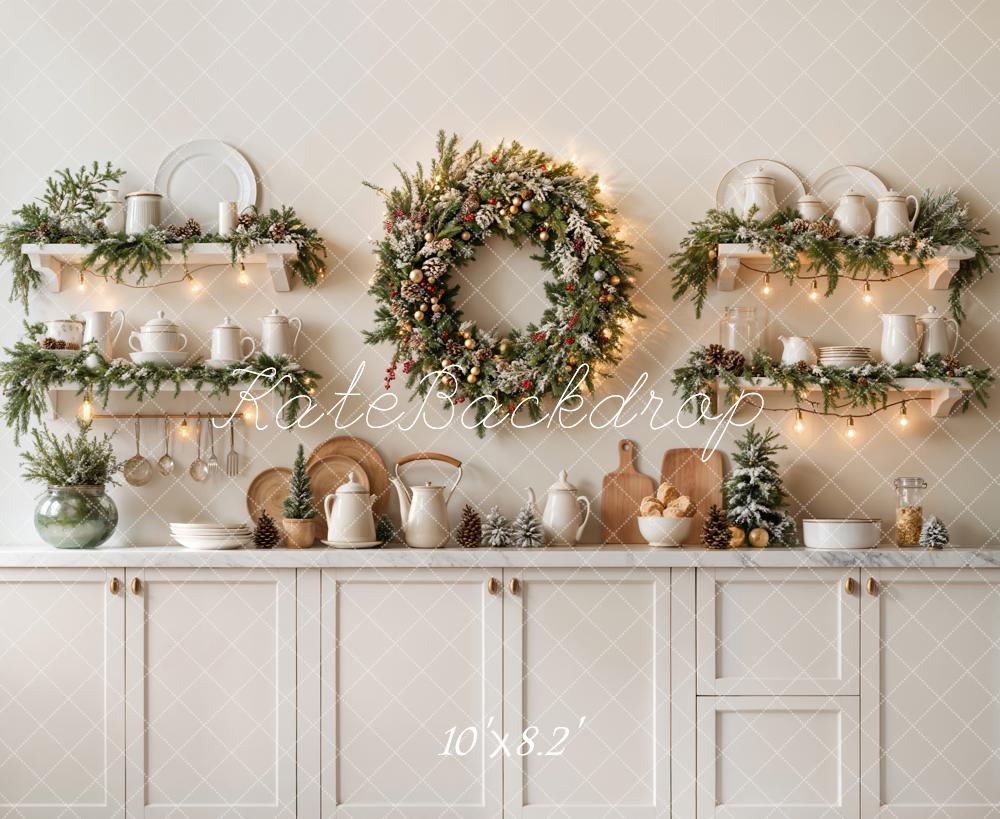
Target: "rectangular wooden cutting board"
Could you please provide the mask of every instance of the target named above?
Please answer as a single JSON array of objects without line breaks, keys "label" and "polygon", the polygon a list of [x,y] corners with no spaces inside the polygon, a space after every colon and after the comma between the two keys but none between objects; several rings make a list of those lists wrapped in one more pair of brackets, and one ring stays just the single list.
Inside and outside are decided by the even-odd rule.
[{"label": "rectangular wooden cutting board", "polygon": [[722,508],[722,484],[724,477],[724,462],[722,454],[717,451],[710,453],[703,461],[705,450],[701,448],[678,448],[665,451],[661,468],[661,481],[672,483],[683,495],[687,495],[697,507],[688,541],[689,545],[700,542],[702,528],[705,517],[710,507],[714,504]]},{"label": "rectangular wooden cutting board", "polygon": [[619,544],[640,544],[645,542],[639,532],[637,520],[641,498],[655,493],[655,479],[639,472],[636,468],[637,447],[634,441],[623,439],[618,443],[619,467],[605,476],[602,484],[601,505],[602,538],[604,543]]}]

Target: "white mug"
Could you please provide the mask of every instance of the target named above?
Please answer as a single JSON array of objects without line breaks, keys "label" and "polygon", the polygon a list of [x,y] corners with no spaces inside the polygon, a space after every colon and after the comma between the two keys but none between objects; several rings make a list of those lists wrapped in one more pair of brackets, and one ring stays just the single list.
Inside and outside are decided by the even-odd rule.
[{"label": "white mug", "polygon": [[[256,346],[254,339],[248,336],[242,337],[242,328],[235,324],[230,317],[226,317],[223,323],[212,329],[211,359],[218,361],[245,361],[254,353]],[[244,354],[243,350],[247,342],[249,342],[249,350]]]}]

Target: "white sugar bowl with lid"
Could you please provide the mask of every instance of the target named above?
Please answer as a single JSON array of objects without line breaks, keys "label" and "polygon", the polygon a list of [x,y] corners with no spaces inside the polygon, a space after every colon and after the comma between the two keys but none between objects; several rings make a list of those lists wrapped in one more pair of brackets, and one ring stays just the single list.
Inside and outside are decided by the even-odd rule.
[{"label": "white sugar bowl with lid", "polygon": [[750,218],[750,211],[755,208],[753,215],[754,220],[767,220],[777,212],[778,206],[775,191],[775,179],[765,174],[764,168],[760,165],[754,173],[744,178],[744,203],[743,214],[744,218]]},{"label": "white sugar bowl with lid", "polygon": [[[212,332],[211,353],[211,360],[218,363],[225,362],[231,363],[244,361],[252,355],[256,348],[255,341],[249,336],[242,336],[243,330],[231,317],[226,316],[222,323],[213,328]],[[249,341],[249,350],[244,354],[244,349]]]},{"label": "white sugar bowl with lid", "polygon": [[[262,326],[261,343],[263,352],[270,356],[281,356],[294,357],[296,343],[302,328],[301,320],[296,317],[287,317],[279,313],[278,309],[274,308],[269,314],[261,318]],[[292,327],[296,328],[293,335]]]},{"label": "white sugar bowl with lid", "polygon": [[837,223],[840,232],[843,236],[850,237],[867,236],[871,234],[873,220],[866,203],[864,194],[858,192],[851,188],[841,196],[833,217]]},{"label": "white sugar bowl with lid", "polygon": [[326,495],[323,502],[325,515],[328,522],[327,545],[347,547],[374,545],[376,541],[376,533],[373,510],[374,497],[364,485],[356,481],[354,473],[350,471],[345,482],[338,487],[334,493]]},{"label": "white sugar bowl with lid", "polygon": [[136,331],[132,331],[129,336],[129,346],[132,351],[139,352],[152,352],[165,353],[182,351],[186,348],[188,341],[186,335],[179,331],[178,326],[173,322],[165,317],[165,313],[161,309],[155,318],[149,320]]}]

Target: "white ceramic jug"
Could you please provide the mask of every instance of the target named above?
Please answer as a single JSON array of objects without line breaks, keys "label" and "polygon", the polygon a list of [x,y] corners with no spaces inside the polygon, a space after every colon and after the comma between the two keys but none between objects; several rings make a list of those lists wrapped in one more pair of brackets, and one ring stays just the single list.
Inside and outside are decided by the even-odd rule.
[{"label": "white ceramic jug", "polygon": [[[450,534],[447,505],[461,479],[462,473],[461,462],[449,456],[431,452],[414,454],[400,459],[396,466],[396,474],[391,481],[399,496],[402,528],[406,545],[416,548],[440,548],[447,544]],[[429,482],[407,488],[399,474],[399,467],[419,460],[432,460],[447,463],[457,468],[458,472],[450,489]]]},{"label": "white ceramic jug", "polygon": [[803,362],[811,366],[818,362],[818,355],[811,337],[805,336],[778,336],[783,345],[781,360],[782,365],[788,366]]},{"label": "white ceramic jug", "polygon": [[775,192],[775,178],[765,175],[763,167],[758,167],[755,174],[744,178],[744,203],[743,214],[744,218],[749,218],[751,210],[755,205],[757,209],[752,218],[758,220],[766,220],[776,213],[778,208]]},{"label": "white ceramic jug", "polygon": [[338,487],[335,492],[327,495],[324,499],[324,512],[328,522],[327,541],[333,545],[356,546],[360,544],[368,545],[376,542],[376,530],[373,511],[373,505],[375,498],[364,485],[356,481],[354,473],[350,471],[345,482]]},{"label": "white ceramic jug", "polygon": [[841,234],[848,237],[865,236],[870,234],[872,227],[872,217],[865,201],[864,195],[849,189],[840,199],[833,216],[837,223]]},{"label": "white ceramic jug", "polygon": [[[893,190],[877,198],[877,208],[875,222],[875,236],[886,237],[908,232],[912,230],[919,213],[919,200],[913,195],[905,196]],[[909,203],[912,199],[913,205],[913,216],[909,215]]]},{"label": "white ceramic jug", "polygon": [[[95,350],[106,361],[110,362],[113,357],[113,346],[120,334],[124,325],[125,317],[124,313],[121,309],[112,311],[87,311],[82,314],[85,321],[83,343],[94,342]],[[99,363],[95,356],[87,356],[87,367],[96,367]],[[119,319],[117,328],[112,334],[111,327],[115,317]]]},{"label": "white ceramic jug", "polygon": [[[560,546],[573,546],[579,542],[590,513],[590,503],[588,498],[578,494],[576,487],[569,483],[567,471],[561,470],[557,481],[549,488],[542,516],[543,529],[547,545]],[[533,489],[528,488],[529,502],[534,505],[535,501]]]},{"label": "white ceramic jug", "polygon": [[[211,357],[213,361],[225,361],[230,362],[245,361],[252,355],[256,348],[254,340],[248,336],[242,336],[242,328],[233,321],[228,315],[221,324],[214,327],[212,332]],[[249,350],[244,354],[243,349],[249,341]]]},{"label": "white ceramic jug", "polygon": [[919,359],[918,337],[915,316],[908,314],[881,314],[883,327],[881,341],[881,356],[886,363],[910,365],[915,364]]},{"label": "white ceramic jug", "polygon": [[929,306],[927,314],[915,319],[921,331],[920,338],[920,351],[922,356],[940,355],[949,356],[954,354],[959,342],[959,328],[957,322],[950,317],[939,314],[934,306]]},{"label": "white ceramic jug", "polygon": [[[287,317],[279,313],[278,309],[274,308],[269,315],[262,317],[262,332],[261,336],[262,350],[265,354],[275,357],[279,356],[294,357],[296,343],[302,328],[301,320],[296,317]],[[292,335],[291,329],[294,325],[296,332]]]}]

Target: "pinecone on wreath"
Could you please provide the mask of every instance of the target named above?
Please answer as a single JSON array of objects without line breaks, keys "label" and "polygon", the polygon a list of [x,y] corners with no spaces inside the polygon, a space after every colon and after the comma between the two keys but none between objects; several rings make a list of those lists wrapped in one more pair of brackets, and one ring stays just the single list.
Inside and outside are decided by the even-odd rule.
[{"label": "pinecone on wreath", "polygon": [[712,505],[704,522],[702,534],[702,544],[709,549],[727,549],[730,545],[731,535],[725,512],[716,505]]},{"label": "pinecone on wreath", "polygon": [[745,366],[745,358],[738,350],[726,350],[721,359],[721,367],[727,371],[735,373],[742,372]]},{"label": "pinecone on wreath", "polygon": [[705,349],[704,363],[710,367],[720,367],[726,352],[725,348],[721,345],[717,344],[711,344]]},{"label": "pinecone on wreath", "polygon": [[956,373],[960,366],[957,356],[952,355],[948,355],[941,361],[945,367],[946,375],[953,377]]},{"label": "pinecone on wreath", "polygon": [[288,236],[288,226],[283,222],[275,222],[270,227],[268,232],[271,240],[275,243],[281,243],[285,241]]},{"label": "pinecone on wreath", "polygon": [[261,512],[254,530],[253,537],[253,541],[256,547],[260,549],[268,549],[273,548],[279,544],[281,539],[280,533],[273,519],[266,510]]},{"label": "pinecone on wreath", "polygon": [[480,208],[480,200],[477,188],[471,187],[463,200],[461,207],[461,213],[463,216],[475,213]]},{"label": "pinecone on wreath", "polygon": [[810,370],[810,365],[805,361],[799,360],[801,361],[796,362],[795,367],[796,371],[802,374],[807,374]]},{"label": "pinecone on wreath", "polygon": [[400,297],[405,300],[411,302],[415,302],[420,301],[423,297],[423,292],[419,284],[409,280],[405,280],[400,287]]},{"label": "pinecone on wreath", "polygon": [[467,504],[463,507],[461,521],[456,534],[456,540],[459,546],[463,548],[471,548],[478,547],[481,541],[482,525],[481,517],[471,505]]},{"label": "pinecone on wreath", "polygon": [[533,505],[528,502],[519,512],[513,523],[513,545],[520,548],[536,548],[544,545],[544,536],[542,526]]}]

